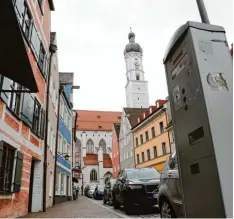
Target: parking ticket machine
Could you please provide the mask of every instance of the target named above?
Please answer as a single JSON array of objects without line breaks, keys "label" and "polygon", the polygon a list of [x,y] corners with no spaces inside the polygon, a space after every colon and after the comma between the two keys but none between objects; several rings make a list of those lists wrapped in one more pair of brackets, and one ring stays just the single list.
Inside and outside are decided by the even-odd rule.
[{"label": "parking ticket machine", "polygon": [[232,59],[229,50],[224,28],[219,26],[195,22],[188,22],[176,31],[169,44],[165,55],[164,60],[170,103],[171,103],[172,116],[179,169],[183,194],[183,202],[186,217],[206,217],[210,218],[225,217],[233,217],[233,126],[232,122],[233,116],[233,78]]}]

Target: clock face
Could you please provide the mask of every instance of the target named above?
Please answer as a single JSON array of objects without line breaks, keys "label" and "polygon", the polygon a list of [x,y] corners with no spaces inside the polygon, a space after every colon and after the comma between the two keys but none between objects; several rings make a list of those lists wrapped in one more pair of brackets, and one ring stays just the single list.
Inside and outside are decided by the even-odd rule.
[{"label": "clock face", "polygon": [[134,63],[136,68],[139,68],[140,64],[138,60],[136,60],[135,63]]}]

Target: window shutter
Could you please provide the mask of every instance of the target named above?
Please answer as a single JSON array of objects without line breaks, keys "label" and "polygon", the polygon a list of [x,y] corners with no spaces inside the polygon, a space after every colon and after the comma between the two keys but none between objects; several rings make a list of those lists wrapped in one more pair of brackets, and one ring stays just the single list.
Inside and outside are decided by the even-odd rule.
[{"label": "window shutter", "polygon": [[15,176],[14,183],[13,192],[18,192],[20,191],[21,181],[22,172],[23,162],[23,154],[19,151],[17,151],[16,163]]},{"label": "window shutter", "polygon": [[34,22],[32,25],[32,31],[31,42],[32,48],[37,59],[38,61],[40,50],[40,44],[41,42],[39,34],[36,29]]},{"label": "window shutter", "polygon": [[0,141],[0,168],[2,166],[2,162],[3,152],[3,141]]},{"label": "window shutter", "polygon": [[25,8],[24,4],[24,0],[16,0],[15,5],[15,11],[20,24],[22,25],[23,16],[24,8]]},{"label": "window shutter", "polygon": [[33,117],[34,109],[34,95],[29,93],[25,93],[24,96],[23,101],[22,116],[21,114],[22,119],[25,123],[29,125],[30,128],[32,128]]},{"label": "window shutter", "polygon": [[[9,79],[5,77],[4,76],[3,81],[2,90],[11,90],[11,86],[12,80]],[[1,92],[1,97],[6,104],[8,103],[8,98],[9,98],[11,93],[7,92]]]},{"label": "window shutter", "polygon": [[42,139],[44,139],[45,127],[45,111],[46,110],[42,109],[40,115],[41,115],[40,124],[40,133],[39,134]]}]

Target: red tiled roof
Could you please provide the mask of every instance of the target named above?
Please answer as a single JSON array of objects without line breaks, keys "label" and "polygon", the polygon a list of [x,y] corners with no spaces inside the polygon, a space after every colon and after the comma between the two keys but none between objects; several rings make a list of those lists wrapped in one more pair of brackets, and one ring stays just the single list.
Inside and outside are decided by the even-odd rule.
[{"label": "red tiled roof", "polygon": [[[84,163],[85,166],[90,165],[98,165],[98,154],[87,154],[85,155],[87,156],[83,157]],[[103,167],[106,168],[112,168],[112,161],[109,154],[103,154]]]},{"label": "red tiled roof", "polygon": [[95,111],[81,110],[77,110],[78,115],[77,120],[77,124],[76,129],[80,131],[112,131],[113,124],[116,123],[120,123],[121,117],[121,112],[101,111]]}]

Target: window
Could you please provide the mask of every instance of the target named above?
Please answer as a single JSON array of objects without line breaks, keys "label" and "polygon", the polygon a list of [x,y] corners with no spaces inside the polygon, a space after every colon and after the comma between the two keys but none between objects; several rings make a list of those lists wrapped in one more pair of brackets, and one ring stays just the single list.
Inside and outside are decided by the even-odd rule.
[{"label": "window", "polygon": [[94,153],[94,144],[92,140],[90,138],[87,142],[86,147],[86,153]]},{"label": "window", "polygon": [[60,103],[60,115],[63,119],[64,109],[64,102],[61,98]]},{"label": "window", "polygon": [[155,128],[153,127],[151,128],[152,138],[156,137],[155,136]]},{"label": "window", "polygon": [[142,145],[143,143],[143,135],[140,135],[140,141]]},{"label": "window", "polygon": [[62,147],[63,147],[62,143],[63,143],[62,137],[59,133],[58,140],[58,152],[61,153],[62,153]]},{"label": "window", "polygon": [[45,129],[45,110],[42,109],[40,113],[40,124],[39,137],[42,137],[40,138],[44,139]]},{"label": "window", "polygon": [[37,100],[35,98],[34,107],[33,118],[32,131],[37,135],[39,135],[39,126],[40,116],[40,112],[41,106]]},{"label": "window", "polygon": [[142,157],[142,162],[145,162],[144,152],[141,153]]},{"label": "window", "polygon": [[66,195],[66,175],[62,173],[61,176],[61,187],[60,191],[62,195]]},{"label": "window", "polygon": [[65,140],[63,140],[63,154],[67,154],[67,144]]},{"label": "window", "polygon": [[23,15],[23,25],[22,27],[24,32],[27,39],[30,40],[31,36],[31,31],[32,21],[32,17],[29,10],[28,6],[27,6],[25,2],[25,5]]},{"label": "window", "polygon": [[44,67],[43,69],[45,60],[45,54],[46,56],[45,50],[41,42],[39,55],[38,64],[38,65],[42,73],[43,71],[44,73]]},{"label": "window", "polygon": [[140,80],[140,77],[137,73],[136,78],[136,80]]},{"label": "window", "polygon": [[90,181],[97,181],[97,173],[95,169],[92,169],[90,173]]},{"label": "window", "polygon": [[67,145],[67,153],[69,157],[68,156],[68,161],[70,161],[70,160],[71,156],[70,158],[71,154],[71,151],[70,146]]},{"label": "window", "polygon": [[155,145],[153,148],[154,154],[154,158],[158,157],[157,156],[157,147]]},{"label": "window", "polygon": [[161,122],[159,123],[160,129],[160,133],[163,133],[164,131],[163,122]]},{"label": "window", "polygon": [[50,171],[50,178],[49,182],[50,180],[50,184],[49,187],[50,185],[49,190],[49,197],[52,197],[53,193],[53,173],[54,172]]},{"label": "window", "polygon": [[11,192],[12,180],[13,171],[14,157],[15,153],[15,149],[8,144],[4,142],[0,142],[0,160],[2,160],[0,164],[0,191],[9,192]]},{"label": "window", "polygon": [[147,153],[147,159],[150,160],[151,159],[150,154],[150,150],[148,148]]},{"label": "window", "polygon": [[[9,93],[7,106],[17,115],[21,114],[20,113],[21,94],[18,92],[11,92],[13,93]],[[17,90],[21,90],[22,88],[21,86],[16,83],[17,82],[12,81],[10,87],[10,88],[12,91]]]},{"label": "window", "polygon": [[140,162],[139,154],[137,154],[137,164],[141,163]]},{"label": "window", "polygon": [[164,141],[162,144],[162,152],[164,156],[166,153],[166,143]]},{"label": "window", "polygon": [[61,175],[59,171],[56,171],[56,179],[55,190],[55,194],[58,195],[60,194],[60,190],[61,186],[60,185],[61,179]]},{"label": "window", "polygon": [[101,139],[99,143],[99,148],[102,148],[104,154],[105,152],[106,154],[106,143],[104,139]]},{"label": "window", "polygon": [[148,141],[149,140],[148,131],[145,132],[146,141]]}]

